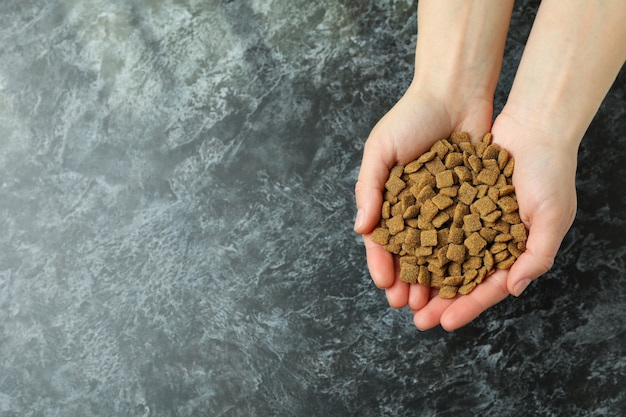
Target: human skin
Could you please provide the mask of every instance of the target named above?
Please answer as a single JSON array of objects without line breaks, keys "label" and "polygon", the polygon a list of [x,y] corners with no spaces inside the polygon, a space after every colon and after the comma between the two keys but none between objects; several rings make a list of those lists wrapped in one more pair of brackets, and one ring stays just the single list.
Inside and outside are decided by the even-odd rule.
[{"label": "human skin", "polygon": [[[394,308],[411,307],[415,324],[421,330],[439,325],[448,330],[454,330],[470,322],[482,312],[511,294],[519,296],[529,283],[552,267],[559,246],[574,218],[576,210],[575,174],[578,144],[626,58],[626,3],[622,0],[606,0],[601,2],[545,0],[541,4],[508,100],[503,110],[492,125],[493,95],[499,74],[512,5],[512,1],[494,2],[489,1],[445,2],[421,0],[418,7],[418,34],[414,80],[406,93],[373,129],[365,145],[361,168],[355,190],[358,210],[354,231],[363,235],[370,273],[375,284],[385,290],[389,304]],[[437,140],[459,130],[468,130],[473,138],[480,138],[485,132],[492,131],[495,142],[507,148],[516,161],[513,183],[518,197],[520,215],[529,231],[527,249],[509,271],[497,271],[468,295],[446,300],[439,298],[436,290],[417,284],[407,284],[398,279],[398,259],[368,238],[379,218],[384,183],[392,166],[409,162],[425,151]]]}]

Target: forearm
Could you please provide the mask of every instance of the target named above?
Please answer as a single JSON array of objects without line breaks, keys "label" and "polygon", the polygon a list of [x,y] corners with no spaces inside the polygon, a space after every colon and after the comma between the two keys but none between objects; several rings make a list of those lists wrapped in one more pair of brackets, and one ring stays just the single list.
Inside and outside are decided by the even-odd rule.
[{"label": "forearm", "polygon": [[585,0],[544,0],[541,5],[532,30],[507,103],[503,112],[514,117],[519,122],[571,142],[577,147],[626,58],[626,0],[589,1]]},{"label": "forearm", "polygon": [[416,49],[414,85],[423,88],[427,87],[457,103],[465,100],[480,99],[492,100],[501,68],[504,48],[514,0],[467,0],[421,0],[418,5],[418,33]]}]

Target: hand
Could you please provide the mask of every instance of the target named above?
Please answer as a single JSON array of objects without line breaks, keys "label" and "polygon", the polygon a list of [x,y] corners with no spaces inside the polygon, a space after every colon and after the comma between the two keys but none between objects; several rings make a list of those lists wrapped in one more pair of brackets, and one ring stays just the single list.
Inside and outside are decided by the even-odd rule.
[{"label": "hand", "polygon": [[363,235],[366,250],[368,267],[373,280],[377,287],[385,289],[389,304],[396,309],[408,305],[415,310],[422,308],[430,300],[430,288],[417,284],[410,285],[399,280],[399,266],[397,257],[368,238],[380,219],[384,185],[388,178],[389,171],[395,164],[405,164],[415,159],[430,148],[436,140],[449,137],[452,132],[465,130],[475,137],[480,137],[490,130],[493,109],[491,101],[478,99],[467,102],[463,111],[459,111],[428,93],[428,89],[414,84],[401,99],[380,121],[374,128],[366,142],[360,171],[355,190],[358,212],[354,230]]},{"label": "hand", "polygon": [[573,221],[576,210],[576,200],[575,179],[577,147],[551,133],[526,127],[532,125],[518,120],[504,111],[496,120],[492,130],[494,141],[507,149],[515,159],[513,182],[516,189],[520,215],[529,232],[526,250],[515,263],[509,271],[498,270],[467,295],[448,300],[435,297],[436,291],[432,291],[428,303],[422,307],[409,304],[414,312],[414,324],[420,329],[428,329],[440,324],[447,330],[454,330],[468,323],[485,310],[511,294],[519,296],[530,282],[549,270],[562,240]]}]

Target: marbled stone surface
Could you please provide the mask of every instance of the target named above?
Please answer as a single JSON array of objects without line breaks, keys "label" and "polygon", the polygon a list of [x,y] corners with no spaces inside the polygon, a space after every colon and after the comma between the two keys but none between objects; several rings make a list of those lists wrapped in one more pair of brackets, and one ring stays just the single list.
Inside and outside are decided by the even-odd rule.
[{"label": "marbled stone surface", "polygon": [[[551,272],[532,285],[521,299],[507,299],[458,332],[417,332],[407,310],[393,311],[370,281],[360,240],[352,231],[354,208],[353,192],[363,143],[374,123],[393,105],[411,80],[416,16],[413,0],[228,1],[162,0],[4,0],[0,5],[0,416],[618,416],[626,409],[626,151],[626,72],[622,71],[590,128],[579,153],[579,213]],[[538,4],[537,0],[516,2],[497,105],[502,107]]]}]

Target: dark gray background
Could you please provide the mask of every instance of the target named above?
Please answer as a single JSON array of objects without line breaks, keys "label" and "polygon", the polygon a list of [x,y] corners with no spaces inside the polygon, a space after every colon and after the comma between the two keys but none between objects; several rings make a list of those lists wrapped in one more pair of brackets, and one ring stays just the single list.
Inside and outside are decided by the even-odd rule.
[{"label": "dark gray background", "polygon": [[[416,20],[413,0],[230,1],[152,0],[36,1],[11,0],[0,3],[0,416],[618,416],[626,407],[626,212],[625,184],[626,166],[626,75],[623,70],[589,130],[579,153],[579,213],[551,272],[532,285],[520,299],[509,298],[451,335],[439,329],[421,333],[414,328],[410,312],[391,310],[368,276],[361,240],[352,231],[354,212],[353,191],[364,141],[375,122],[395,103],[411,80]],[[496,106],[502,107],[539,2],[517,1]]]}]

